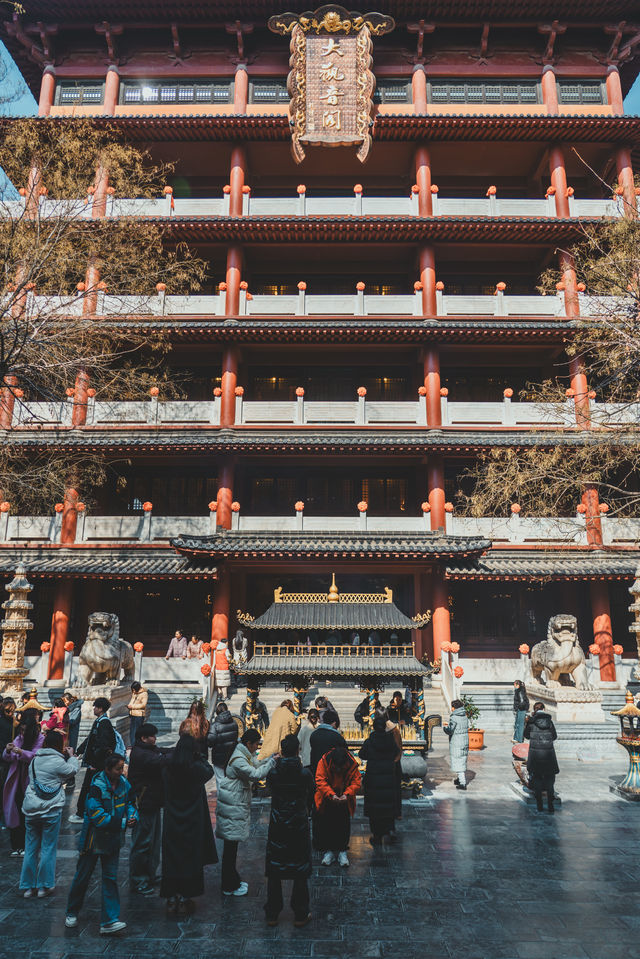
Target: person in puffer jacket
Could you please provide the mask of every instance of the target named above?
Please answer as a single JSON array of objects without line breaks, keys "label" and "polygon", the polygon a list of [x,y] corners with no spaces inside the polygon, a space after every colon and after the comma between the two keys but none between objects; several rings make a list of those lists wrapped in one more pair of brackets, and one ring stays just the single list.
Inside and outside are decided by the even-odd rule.
[{"label": "person in puffer jacket", "polygon": [[559,773],[559,769],[553,743],[557,737],[557,733],[550,715],[544,711],[544,705],[539,702],[534,704],[532,716],[527,719],[524,732],[524,736],[530,743],[527,761],[527,766],[531,787],[535,795],[538,811],[543,811],[542,793],[547,792],[548,812],[554,814],[554,790],[555,776]]},{"label": "person in puffer jacket", "polygon": [[73,779],[79,768],[79,761],[69,755],[64,746],[64,735],[58,730],[49,730],[45,736],[43,746],[31,762],[29,768],[29,783],[26,789],[22,808],[26,825],[25,853],[20,878],[20,888],[25,898],[30,898],[36,891],[39,898],[49,895],[55,887],[55,878],[57,843],[65,800],[64,784]]},{"label": "person in puffer jacket", "polygon": [[80,855],[76,872],[69,893],[65,926],[75,928],[97,860],[101,859],[102,875],[102,908],[100,934],[106,935],[116,933],[127,925],[119,919],[120,903],[117,876],[120,850],[127,826],[133,827],[138,819],[130,784],[123,775],[124,758],[117,754],[110,754],[106,758],[103,771],[95,774],[89,787],[85,808],[84,821],[79,840]]},{"label": "person in puffer jacket", "polygon": [[271,769],[277,757],[273,755],[260,763],[256,757],[260,742],[260,734],[254,729],[248,729],[242,736],[227,765],[226,774],[220,785],[217,802],[216,815],[216,836],[224,841],[221,872],[222,890],[224,895],[244,896],[248,891],[248,884],[240,879],[236,866],[238,843],[249,838],[251,807],[251,785],[265,778]]},{"label": "person in puffer jacket", "polygon": [[237,745],[239,732],[237,724],[225,702],[219,702],[216,707],[214,721],[210,728],[207,739],[208,745],[211,749],[211,760],[214,770],[217,790],[219,790],[221,782],[225,775],[227,765]]}]

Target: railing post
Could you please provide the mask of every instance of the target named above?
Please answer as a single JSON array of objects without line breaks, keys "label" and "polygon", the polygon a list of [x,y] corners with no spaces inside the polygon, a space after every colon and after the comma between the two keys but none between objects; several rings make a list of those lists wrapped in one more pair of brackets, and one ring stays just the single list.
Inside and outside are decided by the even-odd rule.
[{"label": "railing post", "polygon": [[213,501],[209,503],[209,535],[215,535],[217,531],[217,501]]},{"label": "railing post", "polygon": [[496,284],[495,297],[495,304],[494,315],[499,316],[507,316],[504,298],[504,292],[506,285],[503,281]]},{"label": "railing post", "polygon": [[242,215],[247,217],[250,213],[250,204],[251,190],[250,186],[245,184],[242,188]]},{"label": "railing post", "polygon": [[58,543],[60,542],[62,526],[62,511],[55,511],[50,528],[50,534],[49,538],[51,543]]},{"label": "railing post", "polygon": [[358,403],[356,419],[356,425],[365,425],[366,421],[366,387],[358,387]]},{"label": "railing post", "polygon": [[140,526],[140,534],[139,538],[141,542],[150,542],[152,538],[151,526],[152,522],[152,503],[145,503],[143,506],[143,514]]},{"label": "railing post", "polygon": [[151,391],[150,399],[147,411],[147,422],[153,425],[157,425],[159,420],[159,407],[158,390],[155,386]]},{"label": "railing post", "polygon": [[515,425],[515,416],[511,401],[513,390],[509,388],[504,390],[503,399],[503,426],[511,426]]},{"label": "railing post", "polygon": [[10,505],[6,500],[0,504],[0,541],[5,542],[9,541],[9,527]]},{"label": "railing post", "polygon": [[356,184],[354,187],[354,216],[362,216],[362,198],[363,188],[361,184]]},{"label": "railing post", "polygon": [[297,210],[297,215],[302,216],[306,215],[306,186],[303,184],[299,184],[297,188],[298,199]]},{"label": "railing post", "polygon": [[242,386],[235,386],[235,424],[243,424],[243,400],[244,390]]},{"label": "railing post", "polygon": [[359,281],[356,285],[355,315],[360,316],[365,315],[364,298],[365,282]]},{"label": "railing post", "polygon": [[296,315],[301,316],[306,315],[306,292],[307,284],[303,281],[298,282],[298,298]]},{"label": "railing post", "polygon": [[448,391],[446,388],[442,388],[440,392],[441,425],[450,425],[450,421],[448,409]]},{"label": "railing post", "polygon": [[298,387],[296,390],[296,400],[295,421],[296,425],[303,425],[305,421],[305,396],[303,387]]}]

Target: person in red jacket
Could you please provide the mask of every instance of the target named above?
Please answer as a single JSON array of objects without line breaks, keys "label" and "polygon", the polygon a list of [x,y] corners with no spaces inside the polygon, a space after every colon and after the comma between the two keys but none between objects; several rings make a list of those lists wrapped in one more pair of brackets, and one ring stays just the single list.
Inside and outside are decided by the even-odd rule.
[{"label": "person in red jacket", "polygon": [[347,852],[350,836],[350,821],[355,812],[356,802],[356,795],[361,786],[361,778],[357,763],[344,746],[336,746],[322,757],[317,767],[315,801],[317,812],[316,821],[314,825],[314,845],[324,853],[322,865],[332,865],[337,855],[339,866],[349,867]]}]

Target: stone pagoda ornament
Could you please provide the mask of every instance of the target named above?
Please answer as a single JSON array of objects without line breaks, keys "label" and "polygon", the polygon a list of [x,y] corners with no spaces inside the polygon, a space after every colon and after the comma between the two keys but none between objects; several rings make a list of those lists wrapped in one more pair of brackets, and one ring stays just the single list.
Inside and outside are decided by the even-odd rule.
[{"label": "stone pagoda ornament", "polygon": [[627,690],[625,698],[625,705],[619,711],[612,711],[611,715],[618,717],[620,722],[620,736],[615,740],[628,751],[629,762],[627,775],[617,786],[611,785],[610,790],[623,798],[636,802],[640,801],[640,709],[635,705],[632,691]]},{"label": "stone pagoda ornament", "polygon": [[271,17],[267,24],[272,32],[290,36],[290,72],[288,78],[288,91],[291,98],[289,111],[292,131],[292,152],[297,163],[305,158],[304,145],[319,145],[328,147],[358,145],[357,156],[362,163],[366,160],[371,146],[372,99],[375,88],[375,78],[372,70],[372,36],[380,36],[393,30],[396,24],[393,18],[375,12],[363,14],[333,4],[299,14],[285,13]]},{"label": "stone pagoda ornament", "polygon": [[5,617],[0,624],[2,632],[2,649],[0,657],[0,692],[4,694],[9,691],[23,692],[23,681],[29,670],[24,666],[25,648],[27,632],[33,628],[33,624],[27,617],[28,611],[34,607],[27,597],[33,588],[26,578],[24,566],[18,566],[13,580],[5,588],[9,594],[9,599],[2,604],[2,608],[5,612]]}]

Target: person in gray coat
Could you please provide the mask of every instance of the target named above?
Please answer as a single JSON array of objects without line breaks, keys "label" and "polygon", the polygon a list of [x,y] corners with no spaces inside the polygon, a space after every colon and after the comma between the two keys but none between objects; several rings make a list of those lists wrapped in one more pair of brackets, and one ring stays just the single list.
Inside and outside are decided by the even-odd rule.
[{"label": "person in gray coat", "polygon": [[216,813],[216,836],[224,841],[221,871],[222,891],[224,895],[243,896],[248,893],[248,884],[240,879],[236,866],[238,843],[248,839],[250,829],[252,784],[266,778],[279,754],[273,755],[260,762],[255,755],[262,739],[256,729],[250,728],[243,734],[226,767],[226,774],[219,785]]},{"label": "person in gray coat", "polygon": [[469,728],[468,719],[462,701],[457,699],[451,702],[451,714],[448,725],[443,725],[443,730],[449,738],[449,745],[450,765],[452,772],[458,773],[454,782],[457,789],[466,790],[466,774],[469,745],[468,732]]}]

